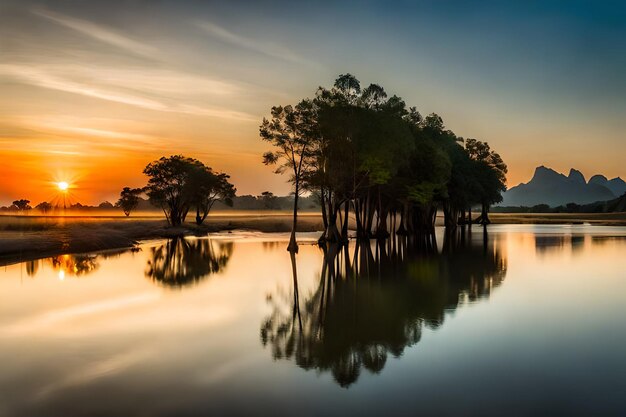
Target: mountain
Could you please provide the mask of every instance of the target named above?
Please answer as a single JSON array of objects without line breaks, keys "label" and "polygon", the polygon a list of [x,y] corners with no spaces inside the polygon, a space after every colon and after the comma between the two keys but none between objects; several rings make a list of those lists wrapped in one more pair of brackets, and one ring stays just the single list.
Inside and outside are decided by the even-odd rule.
[{"label": "mountain", "polygon": [[589,184],[595,184],[604,186],[612,191],[615,196],[620,196],[626,193],[626,182],[618,177],[609,180],[603,175],[595,175],[589,179]]},{"label": "mountain", "polygon": [[553,207],[569,203],[586,204],[601,201],[610,200],[622,195],[626,190],[626,183],[619,178],[609,181],[605,177],[596,175],[588,183],[580,171],[572,168],[567,176],[544,166],[536,167],[533,177],[528,183],[523,183],[508,190],[503,194],[502,206],[532,206],[540,204],[547,204]]}]

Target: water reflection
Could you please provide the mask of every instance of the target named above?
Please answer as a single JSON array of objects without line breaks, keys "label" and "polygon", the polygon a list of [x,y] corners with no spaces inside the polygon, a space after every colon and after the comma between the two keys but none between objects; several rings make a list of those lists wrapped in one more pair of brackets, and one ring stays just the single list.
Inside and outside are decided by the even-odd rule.
[{"label": "water reflection", "polygon": [[151,253],[146,268],[145,275],[154,281],[167,287],[180,287],[198,282],[212,274],[220,272],[228,264],[233,252],[233,242],[216,242],[209,239],[198,239],[174,238],[159,246],[150,249]]},{"label": "water reflection", "polygon": [[442,325],[447,311],[456,309],[461,303],[475,301],[489,296],[493,288],[499,285],[505,277],[507,265],[499,247],[491,242],[481,233],[478,239],[463,235],[446,236],[440,254],[434,241],[427,245],[405,238],[391,239],[383,243],[360,243],[345,247],[330,246],[323,248],[324,254],[319,281],[313,293],[301,299],[298,288],[296,256],[291,257],[293,276],[293,298],[274,293],[268,298],[274,310],[261,326],[261,343],[270,348],[275,359],[290,359],[303,369],[331,373],[335,381],[343,387],[348,387],[358,380],[363,368],[372,373],[379,373],[383,369],[390,354],[395,357],[401,356],[405,348],[420,342],[423,326],[435,329]]},{"label": "water reflection", "polygon": [[96,254],[92,253],[88,254],[68,254],[60,255],[44,259],[34,260],[25,262],[25,269],[28,276],[32,277],[36,276],[39,271],[41,266],[45,264],[49,265],[57,274],[60,278],[71,277],[80,277],[95,272],[100,266],[100,260],[117,257],[127,252],[135,252],[140,249],[135,248],[130,249],[112,250],[103,252]]}]

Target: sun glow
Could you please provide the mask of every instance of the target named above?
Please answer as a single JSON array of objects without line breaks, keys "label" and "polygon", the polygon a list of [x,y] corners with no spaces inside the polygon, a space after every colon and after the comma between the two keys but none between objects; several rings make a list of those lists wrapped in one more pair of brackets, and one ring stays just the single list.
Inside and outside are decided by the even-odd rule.
[{"label": "sun glow", "polygon": [[67,191],[69,187],[69,184],[67,182],[63,181],[57,183],[57,187],[62,191]]}]

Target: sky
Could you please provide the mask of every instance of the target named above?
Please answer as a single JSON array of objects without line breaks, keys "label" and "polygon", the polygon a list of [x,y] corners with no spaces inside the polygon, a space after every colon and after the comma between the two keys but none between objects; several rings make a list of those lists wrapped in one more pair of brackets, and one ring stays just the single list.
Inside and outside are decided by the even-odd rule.
[{"label": "sky", "polygon": [[338,74],[353,73],[365,85],[376,82],[425,114],[436,112],[457,135],[485,140],[503,157],[509,168],[509,187],[529,180],[536,166],[545,165],[565,173],[573,166],[584,173],[626,177],[626,77],[626,5],[618,1],[347,1],[343,2],[251,1],[53,1],[1,0],[0,11],[0,205],[25,197],[35,204],[59,197],[55,182],[68,181],[73,199],[87,205],[116,200],[122,186],[144,186],[147,178],[141,173],[146,164],[164,155],[181,154],[199,159],[215,169],[230,174],[239,194],[258,194],[266,190],[283,195],[291,190],[286,180],[261,163],[268,145],[259,139],[258,126],[273,105],[294,103],[313,94],[319,85],[330,87]]}]

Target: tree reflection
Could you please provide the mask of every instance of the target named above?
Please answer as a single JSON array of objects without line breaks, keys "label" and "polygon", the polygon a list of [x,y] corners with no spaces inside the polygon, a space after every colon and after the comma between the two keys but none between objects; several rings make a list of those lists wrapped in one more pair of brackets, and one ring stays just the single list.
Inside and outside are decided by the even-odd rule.
[{"label": "tree reflection", "polygon": [[270,346],[274,359],[290,359],[304,369],[331,373],[336,382],[343,387],[348,387],[358,379],[363,368],[377,374],[384,368],[389,354],[395,357],[401,356],[405,348],[420,341],[423,327],[437,328],[443,324],[446,312],[466,302],[471,302],[489,296],[492,289],[501,283],[506,273],[506,263],[497,246],[480,238],[478,243],[469,236],[450,235],[445,238],[442,251],[438,254],[436,244],[428,244],[405,237],[398,237],[375,243],[360,242],[350,246],[325,246],[319,282],[311,296],[301,301],[298,291],[295,258],[292,254],[294,287],[293,302],[290,306],[280,302],[280,297],[269,297],[274,310],[261,326],[261,340],[264,346]]},{"label": "tree reflection", "polygon": [[227,264],[232,254],[233,248],[233,242],[216,242],[209,239],[196,239],[176,238],[168,241],[163,245],[152,248],[145,273],[148,278],[168,287],[180,287],[198,282],[212,274],[221,271]]},{"label": "tree reflection", "polygon": [[39,271],[41,265],[45,264],[49,264],[56,273],[62,278],[71,277],[80,277],[96,271],[100,266],[100,260],[113,258],[129,252],[133,253],[139,251],[139,248],[124,249],[104,251],[96,254],[92,253],[88,254],[65,254],[43,259],[29,261],[25,262],[26,272],[28,276],[34,277]]},{"label": "tree reflection", "polygon": [[33,260],[25,262],[26,270],[27,275],[33,277],[38,274],[41,264],[48,263],[58,275],[63,278],[72,276],[77,277],[83,276],[93,272],[99,268],[98,255],[88,254],[67,254],[55,256],[50,258],[37,260]]}]

